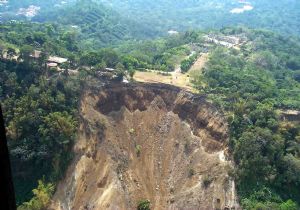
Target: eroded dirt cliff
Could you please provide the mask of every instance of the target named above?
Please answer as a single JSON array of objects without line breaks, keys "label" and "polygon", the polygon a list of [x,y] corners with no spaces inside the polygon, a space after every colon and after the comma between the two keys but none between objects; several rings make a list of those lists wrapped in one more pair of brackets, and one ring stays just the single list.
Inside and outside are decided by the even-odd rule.
[{"label": "eroded dirt cliff", "polygon": [[151,200],[151,209],[200,209],[207,210],[232,208],[239,209],[236,200],[234,181],[227,175],[232,163],[228,160],[226,151],[228,138],[227,124],[222,116],[211,104],[206,101],[205,96],[196,96],[174,87],[165,85],[117,84],[98,88],[89,88],[82,97],[80,112],[81,120],[77,142],[74,148],[75,158],[67,173],[66,177],[59,185],[51,209],[135,209],[139,200],[146,199]]}]

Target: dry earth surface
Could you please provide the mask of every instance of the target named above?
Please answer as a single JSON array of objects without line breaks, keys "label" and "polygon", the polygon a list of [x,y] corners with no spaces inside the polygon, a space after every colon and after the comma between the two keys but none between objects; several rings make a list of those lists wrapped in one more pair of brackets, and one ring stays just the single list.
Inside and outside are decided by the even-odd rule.
[{"label": "dry earth surface", "polygon": [[78,135],[78,139],[74,148],[75,158],[68,170],[65,179],[61,181],[54,196],[50,209],[59,209],[63,210],[76,209],[105,209],[118,210],[137,209],[137,203],[142,199],[149,199],[151,203],[151,209],[177,209],[197,209],[210,210],[231,208],[238,209],[234,182],[227,173],[232,164],[227,155],[228,129],[226,121],[213,105],[207,102],[205,96],[194,95],[173,86],[158,84],[114,84],[101,88],[88,88],[82,96],[80,111],[81,120]]},{"label": "dry earth surface", "polygon": [[208,54],[206,53],[207,54],[202,54],[197,60],[191,68],[186,74],[181,73],[180,67],[177,67],[174,72],[170,72],[169,75],[165,76],[161,74],[165,72],[154,71],[150,71],[144,72],[137,71],[135,75],[134,76],[134,80],[139,81],[137,82],[152,83],[161,83],[166,84],[173,85],[192,92],[196,92],[195,91],[190,82],[190,76],[201,71],[205,65],[208,59]]}]

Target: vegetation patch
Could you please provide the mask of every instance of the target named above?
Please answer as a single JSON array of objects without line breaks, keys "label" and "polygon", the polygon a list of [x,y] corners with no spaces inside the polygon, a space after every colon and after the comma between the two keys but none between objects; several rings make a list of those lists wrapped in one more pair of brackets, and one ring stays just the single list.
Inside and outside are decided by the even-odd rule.
[{"label": "vegetation patch", "polygon": [[[294,60],[300,53],[300,47],[295,40],[268,32],[255,30],[244,30],[243,32],[249,37],[248,44],[242,46],[240,50],[218,47],[210,53],[210,58],[202,74],[193,77],[193,82],[196,88],[205,93],[222,109],[227,113],[230,130],[230,150],[234,157],[236,168],[234,173],[237,182],[238,192],[241,197],[243,206],[246,209],[268,209],[279,209],[281,205],[285,206],[300,201],[300,184],[299,180],[300,168],[300,152],[299,148],[300,130],[299,122],[283,120],[279,114],[279,110],[300,110],[300,83],[293,77],[295,64],[287,63],[287,58]],[[234,34],[233,30],[226,29],[228,33]]]},{"label": "vegetation patch", "polygon": [[213,178],[209,176],[204,176],[202,181],[202,185],[205,189],[208,188],[213,181]]},{"label": "vegetation patch", "polygon": [[150,210],[150,208],[151,204],[149,200],[140,200],[138,203],[137,210]]}]

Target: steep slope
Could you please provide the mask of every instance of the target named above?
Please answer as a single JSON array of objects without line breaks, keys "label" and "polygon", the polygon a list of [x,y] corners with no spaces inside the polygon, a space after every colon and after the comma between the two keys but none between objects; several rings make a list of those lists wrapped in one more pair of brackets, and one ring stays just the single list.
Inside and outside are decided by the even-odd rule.
[{"label": "steep slope", "polygon": [[206,101],[204,96],[195,96],[172,86],[162,85],[127,85],[117,84],[99,88],[89,88],[82,97],[80,110],[81,120],[79,131],[78,140],[74,148],[75,154],[74,162],[69,168],[65,179],[58,186],[51,209],[136,209],[138,202],[143,199],[149,199],[151,203],[151,209],[222,209],[226,207],[238,209],[234,183],[228,175],[228,171],[232,164],[227,158],[227,125],[222,116],[211,104]]}]

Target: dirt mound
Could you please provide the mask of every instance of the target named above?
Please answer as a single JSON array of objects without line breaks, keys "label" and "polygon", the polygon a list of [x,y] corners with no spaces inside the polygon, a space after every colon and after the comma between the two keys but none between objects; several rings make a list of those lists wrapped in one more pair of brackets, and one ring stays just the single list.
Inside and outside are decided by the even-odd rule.
[{"label": "dirt mound", "polygon": [[76,157],[72,164],[69,168],[65,179],[59,184],[51,209],[136,209],[138,202],[143,199],[151,200],[151,209],[216,209],[237,208],[234,183],[228,175],[228,170],[232,164],[226,159],[227,131],[227,125],[223,118],[213,106],[205,100],[205,96],[196,96],[171,86],[162,85],[116,84],[97,89],[86,91],[81,102],[81,121],[78,140],[74,148]]}]

